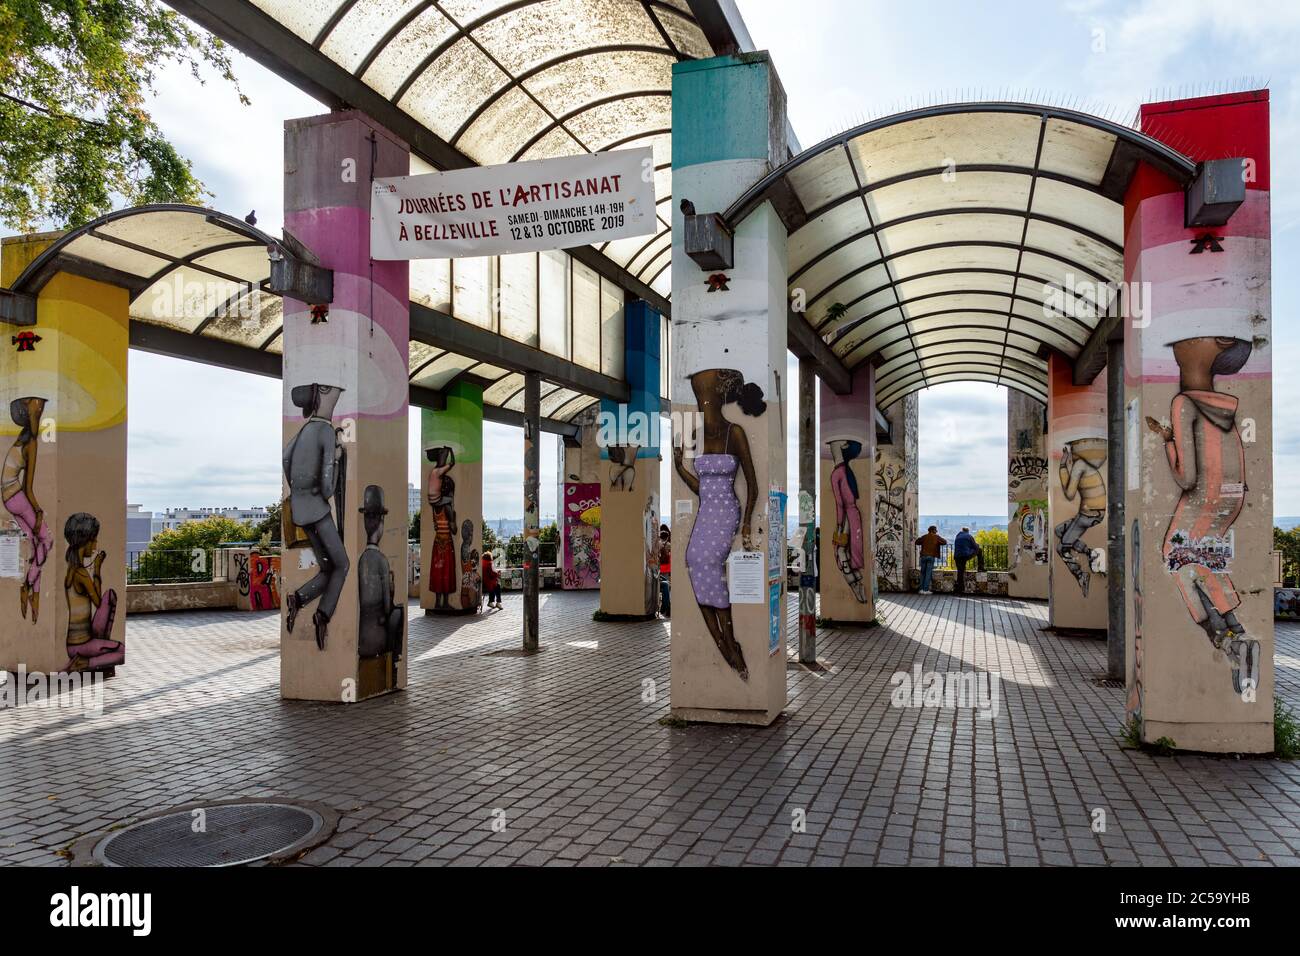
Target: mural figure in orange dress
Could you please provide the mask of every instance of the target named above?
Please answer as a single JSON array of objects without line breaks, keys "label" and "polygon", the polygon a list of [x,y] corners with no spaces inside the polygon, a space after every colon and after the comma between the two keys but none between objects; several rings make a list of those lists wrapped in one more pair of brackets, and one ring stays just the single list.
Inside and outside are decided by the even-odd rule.
[{"label": "mural figure in orange dress", "polygon": [[450,473],[455,464],[455,451],[447,445],[426,449],[426,456],[431,463],[427,484],[426,495],[431,511],[434,528],[434,536],[431,548],[431,564],[428,589],[435,595],[435,610],[451,610],[449,597],[458,591],[460,574],[453,540],[456,518],[454,506],[455,483]]},{"label": "mural figure in orange dress", "polygon": [[1234,613],[1241,603],[1229,573],[1234,554],[1232,526],[1243,507],[1246,489],[1245,453],[1236,421],[1238,399],[1214,389],[1214,376],[1236,374],[1251,356],[1251,342],[1238,338],[1201,335],[1171,343],[1180,374],[1180,389],[1172,401],[1168,426],[1148,417],[1148,428],[1163,439],[1169,469],[1182,491],[1165,536],[1162,551],[1167,571],[1172,574],[1192,620],[1203,629],[1215,649],[1217,659],[1225,659],[1231,669],[1234,690],[1240,695],[1246,687],[1258,687],[1261,644],[1250,637]]}]

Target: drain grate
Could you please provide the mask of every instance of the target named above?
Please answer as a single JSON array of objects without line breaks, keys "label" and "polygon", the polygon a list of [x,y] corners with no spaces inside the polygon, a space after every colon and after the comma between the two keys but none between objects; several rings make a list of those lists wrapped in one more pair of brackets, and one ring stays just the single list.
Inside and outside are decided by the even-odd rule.
[{"label": "drain grate", "polygon": [[1123,689],[1126,687],[1126,681],[1107,677],[1103,675],[1090,678],[1091,683],[1101,687]]},{"label": "drain grate", "polygon": [[248,863],[280,854],[316,835],[325,825],[321,815],[308,808],[282,803],[236,803],[204,807],[202,832],[195,832],[196,810],[185,810],[148,819],[109,835],[94,846],[94,859],[103,865],[121,867],[222,867]]}]

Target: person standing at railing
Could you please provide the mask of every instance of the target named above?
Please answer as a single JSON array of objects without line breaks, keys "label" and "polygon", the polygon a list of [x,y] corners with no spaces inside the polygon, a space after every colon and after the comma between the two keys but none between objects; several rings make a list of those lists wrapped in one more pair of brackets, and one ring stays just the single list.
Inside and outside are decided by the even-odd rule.
[{"label": "person standing at railing", "polygon": [[979,553],[979,546],[967,527],[962,527],[954,541],[954,555],[957,573],[955,590],[959,593],[965,593],[965,576],[966,566],[970,559],[976,557]]},{"label": "person standing at railing", "polygon": [[933,593],[931,589],[934,566],[941,553],[941,549],[949,543],[938,534],[937,526],[930,525],[926,534],[918,538],[915,544],[921,547],[921,580],[919,593],[927,595]]}]

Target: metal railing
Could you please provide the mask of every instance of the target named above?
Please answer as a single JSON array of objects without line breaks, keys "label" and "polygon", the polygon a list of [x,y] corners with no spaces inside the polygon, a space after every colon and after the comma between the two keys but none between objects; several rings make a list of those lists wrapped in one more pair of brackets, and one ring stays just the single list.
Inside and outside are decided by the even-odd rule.
[{"label": "metal railing", "polygon": [[229,552],[222,549],[153,549],[127,552],[127,584],[152,584],[209,582],[228,578],[230,567]]},{"label": "metal railing", "polygon": [[[968,571],[1009,571],[1008,545],[1002,544],[981,544],[982,558],[982,566],[978,556],[969,560],[966,566]],[[936,563],[936,568],[954,570],[956,566],[954,549],[952,543],[941,546],[939,558]],[[917,551],[919,561],[919,545]]]}]

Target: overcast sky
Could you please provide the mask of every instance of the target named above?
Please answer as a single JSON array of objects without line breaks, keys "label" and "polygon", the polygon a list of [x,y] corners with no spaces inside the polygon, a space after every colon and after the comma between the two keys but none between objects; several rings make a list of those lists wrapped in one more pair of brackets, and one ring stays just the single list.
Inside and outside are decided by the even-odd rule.
[{"label": "overcast sky", "polygon": [[[1300,4],[1284,1],[1227,4],[1188,0],[1053,3],[865,3],[860,0],[738,0],[756,45],[770,50],[789,98],[789,117],[804,147],[868,118],[940,99],[1003,98],[1077,105],[1127,119],[1141,101],[1211,92],[1211,85],[1230,80],[1239,88],[1266,83],[1272,88],[1275,408],[1300,406],[1300,381],[1287,373],[1300,351],[1295,321],[1300,282],[1293,267],[1300,247],[1300,68]],[[129,498],[147,507],[264,504],[280,496],[279,381],[131,353]],[[180,70],[165,75],[154,110],[160,124],[214,194],[210,205],[238,216],[256,208],[259,226],[273,232],[281,227],[282,125],[285,118],[321,112],[320,104],[238,55],[235,69],[254,104],[243,108],[218,80],[199,88]],[[1005,393],[989,384],[937,386],[921,396],[921,513],[1002,514],[1005,510]],[[485,425],[485,517],[521,515],[522,437],[518,429]],[[1300,422],[1278,413],[1275,424],[1276,514],[1300,514]],[[555,514],[555,439],[548,435],[542,450],[542,512]],[[411,476],[416,481],[417,422],[412,422]],[[1106,49],[1094,53],[1099,29]]]}]

